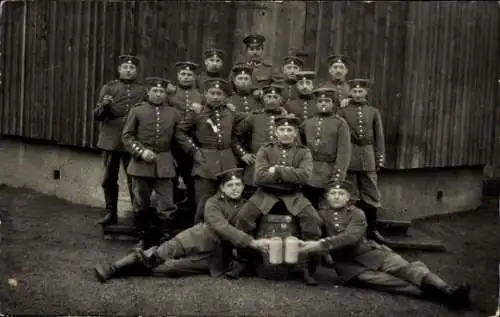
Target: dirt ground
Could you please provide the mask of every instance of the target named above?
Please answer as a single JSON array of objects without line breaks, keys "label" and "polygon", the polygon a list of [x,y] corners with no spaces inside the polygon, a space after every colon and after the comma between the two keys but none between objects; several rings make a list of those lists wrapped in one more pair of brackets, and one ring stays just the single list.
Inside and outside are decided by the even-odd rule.
[{"label": "dirt ground", "polygon": [[447,253],[403,252],[410,259],[420,259],[449,282],[471,281],[474,307],[464,312],[452,311],[440,305],[418,299],[366,290],[347,288],[338,288],[323,284],[315,288],[307,287],[296,281],[276,282],[252,278],[235,281],[198,276],[173,279],[144,277],[113,280],[103,285],[96,281],[92,271],[94,265],[118,258],[130,248],[131,242],[109,241],[103,240],[101,230],[95,223],[100,214],[98,209],[69,203],[56,198],[38,194],[29,190],[1,186],[0,191],[1,240],[0,245],[0,315],[122,315],[278,316],[488,316],[494,313],[497,303],[498,267],[500,239],[496,199],[488,198],[479,210],[419,221],[416,226],[429,234],[446,242]]}]

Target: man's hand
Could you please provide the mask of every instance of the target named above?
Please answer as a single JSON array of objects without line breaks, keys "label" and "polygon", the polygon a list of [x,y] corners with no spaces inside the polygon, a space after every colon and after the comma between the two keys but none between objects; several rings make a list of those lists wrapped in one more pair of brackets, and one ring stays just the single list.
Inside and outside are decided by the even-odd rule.
[{"label": "man's hand", "polygon": [[348,106],[351,99],[349,98],[348,98],[341,100],[340,107],[340,108],[344,108]]},{"label": "man's hand", "polygon": [[255,89],[252,93],[253,96],[258,99],[259,98],[263,95],[263,93],[262,89]]},{"label": "man's hand", "polygon": [[274,174],[276,172],[276,168],[277,167],[273,166],[271,167],[270,167],[268,171],[270,172],[268,173]]},{"label": "man's hand", "polygon": [[176,86],[170,83],[167,86],[167,90],[166,90],[168,94],[172,94],[176,92],[177,88]]},{"label": "man's hand", "polygon": [[203,107],[200,103],[194,102],[191,105],[191,109],[196,113],[200,113],[202,111]]},{"label": "man's hand", "polygon": [[156,160],[156,154],[152,151],[148,149],[146,149],[141,155],[142,159],[149,163],[150,162],[154,162],[152,161]]},{"label": "man's hand", "polygon": [[194,161],[198,162],[202,162],[204,161],[204,157],[202,152],[199,150],[197,150],[194,155]]},{"label": "man's hand", "polygon": [[263,253],[267,253],[269,250],[269,240],[267,239],[255,239],[257,240],[252,240],[251,244],[250,242],[250,247]]},{"label": "man's hand", "polygon": [[107,95],[103,96],[102,104],[105,105],[110,105],[113,101],[113,97],[110,95]]},{"label": "man's hand", "polygon": [[321,244],[322,243],[318,240],[313,240],[309,241],[306,241],[302,242],[299,249],[299,253],[316,253],[322,251]]},{"label": "man's hand", "polygon": [[248,165],[254,165],[255,163],[256,157],[255,155],[250,153],[247,153],[243,155],[241,159]]},{"label": "man's hand", "polygon": [[288,112],[284,107],[280,107],[281,113],[281,115],[287,115],[288,113]]},{"label": "man's hand", "polygon": [[226,106],[231,112],[235,112],[236,111],[236,107],[235,105],[231,103],[227,103]]}]

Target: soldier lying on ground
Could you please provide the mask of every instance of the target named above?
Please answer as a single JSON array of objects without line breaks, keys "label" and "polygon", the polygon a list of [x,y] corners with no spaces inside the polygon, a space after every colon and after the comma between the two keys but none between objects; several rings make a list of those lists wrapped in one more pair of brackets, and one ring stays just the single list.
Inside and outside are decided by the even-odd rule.
[{"label": "soldier lying on ground", "polygon": [[242,179],[242,169],[237,168],[228,170],[218,174],[219,191],[213,196],[207,200],[205,209],[204,222],[197,224],[190,228],[183,231],[171,239],[158,246],[145,250],[138,249],[121,259],[108,266],[97,266],[95,269],[98,280],[104,282],[112,278],[127,275],[134,275],[155,274],[154,269],[156,268],[163,273],[177,273],[188,272],[194,273],[210,271],[211,275],[215,276],[223,274],[225,270],[227,259],[231,256],[232,246],[247,247],[263,251],[267,250],[267,240],[254,240],[250,235],[239,230],[233,226],[235,216],[244,201],[241,197],[244,187]]},{"label": "soldier lying on ground", "polygon": [[438,301],[446,304],[451,307],[463,307],[468,304],[470,288],[468,284],[458,287],[450,286],[434,273],[423,263],[419,261],[410,263],[387,247],[365,238],[367,227],[364,212],[349,203],[353,185],[348,181],[339,182],[336,180],[328,185],[326,194],[327,206],[318,211],[324,222],[324,238],[316,241],[305,241],[299,250],[300,253],[314,253],[328,251],[334,260],[332,267],[336,270],[339,284],[358,284],[384,291],[422,297]]}]

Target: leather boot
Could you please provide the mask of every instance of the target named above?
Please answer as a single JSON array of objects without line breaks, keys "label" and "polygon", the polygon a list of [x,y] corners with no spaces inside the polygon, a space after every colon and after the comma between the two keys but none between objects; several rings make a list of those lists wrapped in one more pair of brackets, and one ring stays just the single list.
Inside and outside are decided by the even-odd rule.
[{"label": "leather boot", "polygon": [[103,217],[97,222],[104,227],[110,225],[117,224],[117,214],[118,192],[118,188],[103,188],[104,192],[106,208],[105,206],[105,213]]},{"label": "leather boot", "polygon": [[372,240],[382,244],[385,244],[385,239],[377,229],[377,208],[367,205],[369,204],[364,204],[364,208],[363,211],[364,211],[367,222],[367,233],[366,235],[368,240]]},{"label": "leather boot", "polygon": [[316,286],[318,283],[316,279],[313,276],[316,270],[317,264],[318,266],[317,257],[314,255],[307,255],[309,256],[302,258],[304,259],[299,259],[299,263],[298,264],[302,277],[303,281],[308,285],[312,286]]},{"label": "leather boot", "polygon": [[237,279],[242,276],[246,272],[247,272],[249,268],[252,255],[252,251],[248,249],[236,249],[236,253],[231,260],[228,271],[224,274],[227,278],[232,279]]},{"label": "leather boot", "polygon": [[430,299],[443,303],[449,307],[458,309],[465,308],[469,305],[470,285],[467,283],[463,285],[456,287],[449,285],[436,275],[434,273],[430,272],[422,279],[421,286],[424,295]]},{"label": "leather boot", "polygon": [[123,258],[117,261],[110,265],[105,266],[99,265],[95,267],[95,271],[97,279],[102,283],[104,283],[108,280],[112,278],[128,275],[127,273],[133,274],[134,271],[140,269],[141,265],[142,266],[137,253],[133,252]]}]

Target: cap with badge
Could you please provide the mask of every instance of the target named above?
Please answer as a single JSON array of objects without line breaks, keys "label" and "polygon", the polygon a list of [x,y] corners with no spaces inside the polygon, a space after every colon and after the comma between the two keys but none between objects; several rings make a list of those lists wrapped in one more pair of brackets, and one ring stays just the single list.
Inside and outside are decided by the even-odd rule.
[{"label": "cap with badge", "polygon": [[225,56],[225,52],[222,50],[221,49],[209,48],[204,51],[204,55],[203,53],[205,59],[208,59],[212,57],[217,57],[223,60],[224,60]]},{"label": "cap with badge", "polygon": [[284,63],[285,65],[289,64],[296,65],[300,67],[303,67],[304,63],[304,60],[296,56],[286,56],[284,59]]},{"label": "cap with badge", "polygon": [[332,179],[327,184],[327,189],[342,189],[346,191],[351,194],[352,194],[354,190],[354,186],[350,181],[346,180],[338,181],[340,180]]},{"label": "cap with badge", "polygon": [[296,73],[296,77],[298,81],[303,80],[314,80],[316,77],[316,72],[314,71],[301,71]]},{"label": "cap with badge", "polygon": [[259,34],[251,33],[253,34],[248,34],[248,35],[244,37],[243,42],[247,47],[250,46],[262,46],[265,41],[265,37]]},{"label": "cap with badge", "polygon": [[285,88],[281,85],[275,84],[271,84],[262,88],[263,94],[276,94],[281,95],[284,89]]},{"label": "cap with badge", "polygon": [[234,169],[229,169],[224,171],[217,174],[216,175],[217,180],[219,184],[223,184],[229,181],[243,178],[243,173],[244,169],[242,168],[232,168]]},{"label": "cap with badge", "polygon": [[370,88],[370,84],[371,84],[370,80],[366,79],[353,79],[346,82],[349,84],[350,88],[362,88],[366,89]]},{"label": "cap with badge", "polygon": [[144,79],[150,88],[155,87],[167,89],[167,88],[170,83],[170,81],[166,79],[159,77],[148,77]]},{"label": "cap with badge", "polygon": [[313,96],[316,98],[330,98],[335,99],[336,91],[335,89],[331,88],[318,88],[313,91]]},{"label": "cap with badge", "polygon": [[253,68],[245,65],[243,64],[239,65],[237,65],[232,68],[231,71],[234,75],[234,76],[242,74],[245,74],[252,75],[253,71]]},{"label": "cap with badge", "polygon": [[350,63],[350,58],[348,56],[342,55],[330,55],[327,60],[329,65],[333,64],[334,63],[340,63],[347,64],[349,61]]},{"label": "cap with badge", "polygon": [[226,94],[230,94],[231,92],[231,88],[229,84],[225,79],[221,78],[209,78],[204,81],[204,86],[206,87],[206,91],[207,90],[211,88],[219,88],[223,90]]},{"label": "cap with badge", "polygon": [[178,62],[177,61],[176,66],[180,72],[180,70],[190,70],[194,72],[195,71],[198,69],[199,65],[195,63],[188,61],[181,61],[183,62]]},{"label": "cap with badge", "polygon": [[301,120],[293,114],[286,114],[288,115],[277,116],[274,121],[276,127],[283,126],[290,126],[299,127],[301,123]]},{"label": "cap with badge", "polygon": [[140,65],[139,64],[139,60],[136,56],[130,55],[120,55],[118,59],[120,65],[125,64],[132,64],[136,66]]}]

